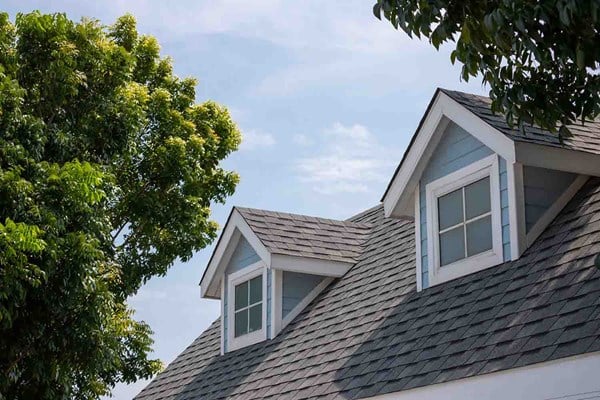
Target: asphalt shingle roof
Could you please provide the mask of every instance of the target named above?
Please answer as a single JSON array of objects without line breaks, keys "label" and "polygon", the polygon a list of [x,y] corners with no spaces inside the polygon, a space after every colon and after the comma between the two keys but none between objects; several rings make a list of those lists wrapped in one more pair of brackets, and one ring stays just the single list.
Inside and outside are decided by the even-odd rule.
[{"label": "asphalt shingle roof", "polygon": [[507,123],[504,116],[499,114],[493,114],[490,106],[491,102],[490,98],[462,92],[444,89],[440,89],[445,93],[493,127],[505,134],[513,140],[532,143],[566,148],[578,151],[583,151],[591,153],[600,154],[600,121],[589,121],[584,124],[569,125],[572,136],[565,139],[561,145],[558,136],[535,126],[526,126],[524,130],[524,134],[520,132],[518,128],[511,128]]},{"label": "asphalt shingle roof", "polygon": [[381,205],[350,219],[355,223],[371,225],[368,239],[356,263],[346,275],[334,281],[291,323],[276,338],[220,356],[220,327],[218,321],[205,331],[135,398],[142,400],[173,399],[356,399],[469,377],[600,350],[600,273],[593,265],[594,256],[600,251],[600,179],[593,178],[584,186],[540,237],[519,259],[417,292],[416,288],[414,230],[412,222],[384,218]]},{"label": "asphalt shingle roof", "polygon": [[271,253],[338,261],[354,264],[362,252],[370,230],[369,224],[320,218],[288,213],[237,207],[236,208],[263,244]]}]

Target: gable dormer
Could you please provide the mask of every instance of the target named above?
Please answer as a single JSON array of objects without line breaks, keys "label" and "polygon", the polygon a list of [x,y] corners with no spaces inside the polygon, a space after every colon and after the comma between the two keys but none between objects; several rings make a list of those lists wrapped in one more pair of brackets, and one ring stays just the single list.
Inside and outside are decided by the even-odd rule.
[{"label": "gable dormer", "polygon": [[234,207],[217,244],[200,284],[203,298],[221,299],[221,349],[223,353],[273,338],[287,325],[335,278],[344,275],[355,263],[361,252],[369,227],[363,224],[268,211]]},{"label": "gable dormer", "polygon": [[415,219],[417,279],[418,290],[434,285],[518,258],[529,247],[591,175],[600,176],[600,155],[586,150],[584,142],[578,136],[561,144],[555,136],[534,128],[528,128],[524,134],[510,128],[501,117],[490,112],[489,99],[457,92],[437,90],[382,200],[387,217]]}]

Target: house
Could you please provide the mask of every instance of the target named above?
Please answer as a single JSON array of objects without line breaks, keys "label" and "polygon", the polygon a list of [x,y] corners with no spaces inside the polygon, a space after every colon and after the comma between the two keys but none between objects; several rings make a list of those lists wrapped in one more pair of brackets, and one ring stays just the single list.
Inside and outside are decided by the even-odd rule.
[{"label": "house", "polygon": [[221,316],[140,393],[135,399],[361,399],[386,400],[487,399],[567,400],[600,399],[600,272],[593,264],[600,247],[600,122],[570,127],[573,135],[561,143],[556,137],[532,126],[524,134],[508,126],[502,116],[493,115],[486,97],[439,89],[434,95],[382,199],[382,203],[344,221],[234,207],[201,281],[201,296],[221,301]]}]

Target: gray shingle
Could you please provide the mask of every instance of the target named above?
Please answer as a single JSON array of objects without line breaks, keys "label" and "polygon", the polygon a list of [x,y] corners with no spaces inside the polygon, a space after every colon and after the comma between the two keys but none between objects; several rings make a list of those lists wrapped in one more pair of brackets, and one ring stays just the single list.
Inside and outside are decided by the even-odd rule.
[{"label": "gray shingle", "polygon": [[370,230],[370,225],[366,223],[334,220],[287,213],[236,207],[244,219],[263,244],[271,253],[345,262],[355,264],[363,250],[363,246],[368,238]]},{"label": "gray shingle", "polygon": [[[410,222],[385,219],[380,205],[343,222],[317,223],[340,230],[355,223],[370,227],[355,264],[346,275],[334,281],[290,324],[276,338],[220,356],[220,322],[214,323],[136,397],[141,400],[176,399],[318,399],[360,398],[473,376],[557,359],[600,349],[600,302],[594,299],[600,291],[600,274],[593,265],[593,256],[600,248],[600,180],[592,178],[532,246],[519,259],[418,292],[415,283],[414,228]],[[252,212],[258,221],[260,215],[271,215],[270,224],[284,217],[287,232],[299,221],[314,223],[314,218],[289,218],[283,214],[273,216],[267,212]]]}]

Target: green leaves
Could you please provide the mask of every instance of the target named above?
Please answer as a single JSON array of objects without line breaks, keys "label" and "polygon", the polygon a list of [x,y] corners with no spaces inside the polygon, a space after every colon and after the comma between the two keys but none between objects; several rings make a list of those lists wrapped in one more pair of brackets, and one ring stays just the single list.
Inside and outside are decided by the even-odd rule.
[{"label": "green leaves", "polygon": [[240,145],[240,134],[226,109],[213,102],[195,104],[195,79],[175,77],[170,59],[161,57],[157,39],[138,35],[133,16],[120,17],[109,29],[90,19],[75,23],[62,14],[45,15],[35,12],[18,15],[14,26],[5,14],[0,14],[0,222],[0,315],[0,399],[95,399],[108,393],[114,384],[150,377],[161,368],[160,362],[147,358],[152,346],[151,330],[145,323],[135,321],[126,301],[148,278],[166,273],[176,259],[186,260],[216,237],[217,225],[210,218],[210,206],[232,194],[239,179],[235,172],[223,170],[219,163]]},{"label": "green leaves", "polygon": [[599,27],[598,17],[599,3],[595,1],[584,2],[573,0],[514,1],[484,2],[471,0],[456,2],[445,0],[422,1],[418,0],[377,0],[373,10],[378,19],[382,14],[395,27],[399,26],[410,35],[424,35],[436,49],[446,41],[458,38],[455,49],[451,53],[451,62],[462,62],[462,79],[478,76],[489,86],[493,110],[506,114],[509,124],[518,124],[523,132],[525,125],[532,123],[555,133],[563,140],[569,132],[565,125],[575,124],[578,120],[591,121],[599,115],[600,87],[597,71],[600,66],[600,49],[597,44]]}]

